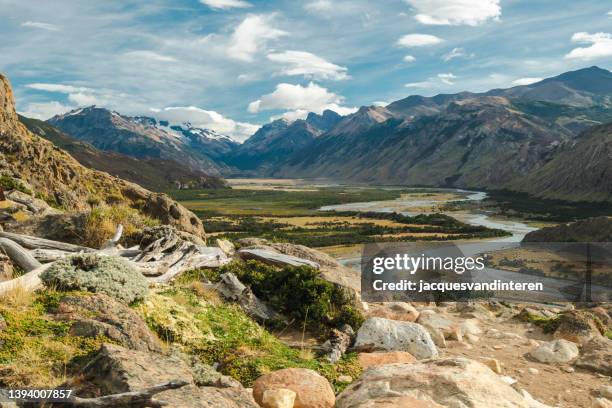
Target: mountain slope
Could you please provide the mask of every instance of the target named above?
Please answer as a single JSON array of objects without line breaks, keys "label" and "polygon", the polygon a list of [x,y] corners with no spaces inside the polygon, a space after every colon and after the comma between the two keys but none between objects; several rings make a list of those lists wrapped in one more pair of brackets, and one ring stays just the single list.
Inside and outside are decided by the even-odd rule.
[{"label": "mountain slope", "polygon": [[175,161],[159,159],[141,159],[118,153],[100,150],[85,142],[78,141],[45,122],[20,116],[20,121],[32,132],[52,142],[57,146],[68,152],[84,166],[90,168],[103,171],[123,179],[131,181],[154,191],[165,191],[175,188],[223,188],[227,185],[222,179],[197,170],[193,170]]},{"label": "mountain slope", "polygon": [[564,199],[590,201],[612,201],[612,123],[594,127],[582,133],[574,143],[568,144],[549,162],[544,166],[523,179],[515,181],[510,187],[519,190],[544,198]]},{"label": "mountain slope", "polygon": [[204,237],[204,231],[201,221],[192,213],[163,194],[153,193],[137,185],[102,172],[85,168],[66,152],[31,132],[19,121],[15,108],[13,93],[7,78],[0,74],[0,172],[2,176],[16,177],[28,182],[39,196],[68,210],[88,210],[93,202],[124,203],[134,207],[151,216],[185,231]]},{"label": "mountain slope", "polygon": [[179,130],[158,124],[155,119],[147,117],[130,117],[102,108],[91,106],[71,111],[63,115],[58,115],[48,120],[48,123],[75,138],[88,143],[101,150],[117,152],[138,158],[170,160],[181,163],[192,169],[215,175],[219,174],[220,167],[203,150],[202,134],[196,135],[187,129],[188,136],[185,135],[183,129]]}]

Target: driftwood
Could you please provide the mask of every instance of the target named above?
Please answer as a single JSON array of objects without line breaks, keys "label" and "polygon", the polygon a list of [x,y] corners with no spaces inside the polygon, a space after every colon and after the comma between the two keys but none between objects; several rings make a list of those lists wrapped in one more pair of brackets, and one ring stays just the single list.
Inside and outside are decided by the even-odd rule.
[{"label": "driftwood", "polygon": [[31,253],[15,242],[9,239],[5,238],[0,238],[0,248],[11,260],[14,264],[18,266],[25,271],[29,272],[38,268],[42,265]]},{"label": "driftwood", "polygon": [[320,268],[319,264],[309,260],[266,250],[260,249],[242,249],[238,251],[239,256],[244,259],[254,259],[268,264],[275,265],[304,266],[309,266],[316,269]]},{"label": "driftwood", "polygon": [[96,250],[87,247],[56,241],[14,233],[0,231],[0,238],[7,238],[17,243],[23,247],[29,249],[45,249],[60,250],[68,252],[95,252]]},{"label": "driftwood", "polygon": [[190,383],[186,381],[178,380],[175,380],[156,385],[140,390],[108,395],[95,398],[82,398],[73,396],[64,402],[54,404],[54,406],[66,407],[87,408],[144,408],[148,407],[155,408],[169,406],[169,403],[159,400],[154,400],[153,397],[157,394],[169,390],[178,389]]},{"label": "driftwood", "polygon": [[32,291],[42,286],[42,282],[40,279],[40,274],[50,267],[54,263],[50,263],[44,265],[25,274],[9,281],[0,282],[0,296],[12,290],[20,288],[26,291]]}]

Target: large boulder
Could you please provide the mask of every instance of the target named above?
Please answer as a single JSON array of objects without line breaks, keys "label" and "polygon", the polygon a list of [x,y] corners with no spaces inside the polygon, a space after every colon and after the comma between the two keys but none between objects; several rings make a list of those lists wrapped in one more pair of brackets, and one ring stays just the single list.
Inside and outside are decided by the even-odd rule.
[{"label": "large boulder", "polygon": [[369,309],[367,313],[368,317],[380,317],[392,320],[415,322],[419,316],[419,312],[410,303],[402,302],[386,302],[381,305],[369,304]]},{"label": "large boulder", "polygon": [[391,352],[359,353],[357,358],[360,365],[363,369],[375,366],[398,363],[412,363],[417,361],[415,357],[410,354],[411,353],[400,351],[393,351]]},{"label": "large boulder", "polygon": [[451,358],[440,360],[432,360],[408,364],[392,364],[369,368],[361,377],[337,397],[337,408],[343,408],[421,407],[432,408],[446,407],[463,408],[531,408],[531,404],[521,395],[483,364],[464,358]]},{"label": "large boulder", "polygon": [[258,378],[253,385],[253,395],[256,401],[263,406],[263,398],[266,391],[278,389],[288,389],[297,393],[293,408],[333,408],[335,405],[335,396],[330,384],[324,377],[312,370],[300,368],[288,368],[269,373]]},{"label": "large boulder", "polygon": [[141,351],[162,352],[162,347],[160,341],[150,330],[140,316],[133,310],[124,304],[104,294],[97,294],[69,295],[60,299],[58,305],[53,311],[56,319],[71,322],[70,335],[95,338],[94,337],[103,336],[127,348]]},{"label": "large boulder", "polygon": [[592,339],[583,346],[581,354],[575,364],[578,367],[601,373],[605,375],[612,376],[612,340],[605,337],[597,337]]},{"label": "large boulder", "polygon": [[418,359],[436,358],[438,355],[438,351],[428,332],[421,325],[410,322],[397,321],[377,317],[367,319],[358,331],[354,347],[359,350],[364,351],[407,351]]},{"label": "large boulder", "polygon": [[73,382],[64,385],[74,390],[75,394],[82,397],[92,397],[138,390],[158,384],[173,380],[179,380],[188,381],[188,385],[179,389],[166,391],[157,395],[155,399],[166,401],[172,408],[258,408],[250,394],[243,388],[234,387],[230,388],[204,387],[196,387],[190,367],[177,356],[165,356],[157,354],[126,349],[115,345],[105,344],[89,363],[84,366]]},{"label": "large boulder", "polygon": [[578,347],[573,343],[562,339],[558,339],[553,341],[542,344],[529,353],[531,357],[540,362],[552,364],[561,364],[569,362],[577,357],[579,353]]}]

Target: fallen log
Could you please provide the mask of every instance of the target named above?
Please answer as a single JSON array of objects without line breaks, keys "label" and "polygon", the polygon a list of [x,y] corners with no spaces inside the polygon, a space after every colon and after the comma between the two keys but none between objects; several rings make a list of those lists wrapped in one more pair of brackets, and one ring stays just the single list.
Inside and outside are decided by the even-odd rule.
[{"label": "fallen log", "polygon": [[53,263],[42,265],[42,266],[14,279],[8,281],[0,282],[0,296],[1,296],[11,291],[16,289],[20,289],[24,290],[28,292],[32,291],[42,286],[42,282],[40,279],[40,274],[50,267]]},{"label": "fallen log", "polygon": [[160,276],[152,278],[152,281],[158,283],[164,283],[168,282],[181,273],[191,269],[203,268],[207,267],[212,268],[217,268],[231,261],[218,247],[205,247],[193,245],[184,250],[183,256],[175,263],[167,268],[169,269]]},{"label": "fallen log", "polygon": [[42,265],[31,253],[15,242],[9,239],[5,238],[0,238],[0,248],[11,260],[14,264],[18,266],[25,271],[29,272],[38,268]]},{"label": "fallen log", "polygon": [[2,231],[0,231],[0,238],[7,238],[28,249],[45,249],[60,250],[70,252],[95,252],[96,250],[91,248],[47,239],[35,237],[19,234]]},{"label": "fallen log", "polygon": [[135,408],[145,408],[149,407],[156,408],[170,405],[168,402],[152,399],[157,394],[168,390],[177,389],[189,384],[187,381],[178,380],[175,380],[156,385],[140,390],[102,396],[95,398],[81,398],[76,396],[72,396],[64,402],[60,403],[55,403],[54,406],[66,407],[89,408],[128,407]]},{"label": "fallen log", "polygon": [[305,259],[293,256],[261,249],[242,249],[238,251],[238,255],[243,259],[254,259],[268,264],[280,266],[288,265],[291,266],[309,266],[316,269],[321,268],[318,263]]}]

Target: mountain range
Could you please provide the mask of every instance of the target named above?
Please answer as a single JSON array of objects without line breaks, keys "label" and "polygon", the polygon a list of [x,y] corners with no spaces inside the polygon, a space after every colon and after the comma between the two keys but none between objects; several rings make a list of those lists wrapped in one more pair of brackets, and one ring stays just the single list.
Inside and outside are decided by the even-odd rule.
[{"label": "mountain range", "polygon": [[142,160],[163,160],[180,163],[190,169],[212,175],[317,178],[328,178],[344,181],[383,184],[515,190],[546,198],[598,201],[612,201],[610,136],[612,129],[607,123],[612,122],[612,73],[596,66],[566,73],[531,84],[481,93],[464,92],[427,97],[415,95],[381,106],[366,106],[345,117],[327,109],[321,114],[310,113],[305,119],[291,122],[281,119],[266,124],[242,144],[208,130],[195,128],[188,124],[173,124],[146,117],[129,117],[98,107],[80,109],[50,119],[48,123],[71,137],[102,151],[126,155]]}]

